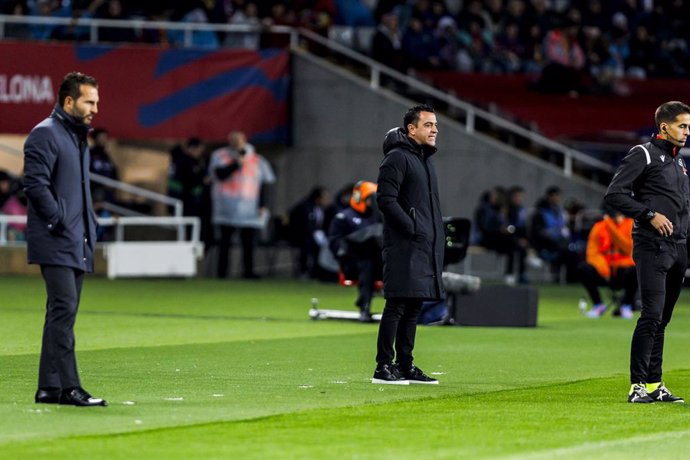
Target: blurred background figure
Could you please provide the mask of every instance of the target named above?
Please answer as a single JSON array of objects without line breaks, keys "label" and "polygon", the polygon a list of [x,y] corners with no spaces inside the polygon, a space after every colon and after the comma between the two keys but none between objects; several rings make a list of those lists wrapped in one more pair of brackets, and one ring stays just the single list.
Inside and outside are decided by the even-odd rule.
[{"label": "blurred background figure", "polygon": [[254,252],[258,230],[265,228],[269,217],[269,212],[266,206],[267,196],[266,185],[276,182],[275,175],[268,161],[256,152],[254,146],[248,142],[244,133],[239,131],[232,131],[228,137],[228,145],[212,152],[209,168],[212,184],[212,221],[219,229],[217,278],[226,278],[230,261],[230,251],[234,230],[239,230],[243,253],[243,277],[247,279],[257,279],[261,277],[254,272]]},{"label": "blurred background figure", "polygon": [[333,220],[328,231],[329,248],[338,261],[342,275],[347,280],[357,281],[358,296],[355,302],[360,311],[360,321],[366,322],[371,321],[370,307],[375,290],[375,282],[382,280],[382,237],[383,231],[381,215],[376,206],[375,196],[378,184],[366,181],[359,181],[353,188],[349,208],[338,213]]},{"label": "blurred background figure", "polygon": [[207,175],[208,171],[207,159],[204,155],[204,145],[199,137],[194,136],[175,146],[170,152],[170,163],[168,177],[168,196],[181,200],[183,205],[183,216],[200,217],[201,227],[201,239],[205,244],[205,249],[212,243],[210,219],[211,208],[209,188],[210,180]]},{"label": "blurred background figure", "polygon": [[[21,182],[13,177],[4,170],[0,169],[0,214],[14,216],[27,216],[27,201],[22,189]],[[25,236],[26,224],[18,224],[14,223],[8,225],[8,230],[7,237],[8,241],[25,241]]]},{"label": "blurred background figure", "polygon": [[291,243],[299,249],[298,269],[300,278],[320,278],[318,259],[321,248],[327,244],[326,231],[326,211],[332,203],[331,193],[323,186],[314,186],[305,198],[292,207],[289,213],[289,230]]},{"label": "blurred background figure", "polygon": [[566,263],[570,238],[570,232],[565,212],[561,205],[561,189],[556,186],[551,186],[546,191],[545,195],[537,203],[535,212],[532,217],[531,234],[531,243],[538,253],[539,257],[550,264],[551,268],[552,282],[561,282],[561,267]]},{"label": "blurred background figure", "polygon": [[613,313],[627,319],[631,319],[633,315],[633,307],[638,287],[635,266],[632,256],[633,241],[632,237],[633,219],[627,217],[612,208],[605,207],[603,219],[595,224],[592,228],[589,235],[586,252],[586,260],[579,268],[581,280],[593,303],[593,307],[586,315],[591,318],[598,318],[606,312],[607,306],[603,301],[598,288],[605,285],[614,291],[622,289],[623,293],[621,304]]},{"label": "blurred background figure", "polygon": [[[90,172],[114,180],[119,180],[119,173],[108,151],[108,146],[110,139],[108,131],[103,128],[97,128],[90,132],[91,142],[90,153],[91,153],[89,166]],[[112,215],[105,205],[107,203],[116,203],[116,196],[112,188],[99,183],[92,178],[91,183],[91,191],[94,210],[98,217],[111,217]],[[108,237],[108,232],[112,231],[112,227],[98,227],[97,234],[98,241],[102,241]]]}]

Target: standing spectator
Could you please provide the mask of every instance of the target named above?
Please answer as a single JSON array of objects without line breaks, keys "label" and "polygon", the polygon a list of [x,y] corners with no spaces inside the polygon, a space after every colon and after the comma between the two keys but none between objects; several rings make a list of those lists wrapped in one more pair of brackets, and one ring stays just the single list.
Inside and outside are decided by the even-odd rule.
[{"label": "standing spectator", "polygon": [[371,52],[372,58],[385,65],[401,72],[405,72],[404,57],[402,49],[402,35],[399,29],[399,23],[398,16],[392,13],[385,13],[382,18],[372,39]]},{"label": "standing spectator", "polygon": [[332,203],[331,195],[324,186],[315,186],[304,199],[291,208],[289,215],[289,223],[291,242],[299,248],[299,272],[301,277],[318,278],[318,260],[320,249],[326,242],[326,231],[329,229],[325,226],[326,210]]},{"label": "standing spectator", "polygon": [[77,72],[67,74],[59,88],[58,101],[51,115],[32,130],[24,145],[25,192],[29,202],[27,239],[28,263],[40,265],[47,292],[46,313],[39,368],[38,389],[35,396],[35,403],[55,403],[82,406],[106,406],[106,400],[93,397],[81,387],[75,356],[74,326],[85,272],[93,272],[96,226],[89,186],[89,154],[87,134],[93,118],[98,112],[98,85],[96,79]]},{"label": "standing spectator", "polygon": [[573,96],[579,95],[586,86],[585,77],[585,66],[586,60],[584,52],[578,40],[579,25],[570,18],[566,18],[561,26],[549,31],[546,35],[544,46],[546,63],[536,87],[543,92],[568,93]]},{"label": "standing spectator", "polygon": [[570,240],[570,235],[565,212],[561,206],[561,190],[556,185],[547,189],[544,197],[537,203],[536,210],[532,218],[531,235],[532,245],[536,250],[540,258],[550,264],[553,282],[559,282],[561,268],[567,260],[568,247]]},{"label": "standing spectator", "polygon": [[275,183],[275,176],[269,163],[255,151],[254,146],[247,142],[245,134],[239,131],[233,131],[228,136],[229,146],[217,150],[212,153],[209,169],[212,182],[213,224],[218,226],[220,234],[218,246],[219,251],[217,273],[217,278],[226,278],[229,264],[229,254],[233,234],[239,229],[243,252],[243,277],[247,279],[259,279],[254,270],[254,251],[258,230],[266,226],[268,215],[266,204],[266,184]]},{"label": "standing spectator", "polygon": [[383,277],[386,302],[380,324],[377,343],[376,369],[371,383],[396,384],[420,383],[437,384],[438,380],[431,378],[414,365],[412,353],[415,341],[417,319],[424,300],[440,300],[444,295],[441,273],[443,262],[445,240],[436,174],[430,158],[436,151],[437,122],[434,109],[428,106],[421,105],[410,108],[404,116],[402,128],[394,128],[386,134],[383,146],[384,157],[379,170],[377,202],[384,217],[384,233],[383,250],[384,272]]},{"label": "standing spectator", "polygon": [[[11,176],[4,170],[0,169],[0,215],[23,216],[27,216],[26,199],[19,182]],[[14,223],[8,225],[7,239],[10,241],[23,241],[25,237],[26,224]]]},{"label": "standing spectator", "polygon": [[260,27],[261,23],[259,18],[257,5],[252,2],[248,2],[242,9],[237,9],[229,19],[227,24],[236,25],[241,25],[255,28],[257,30],[250,32],[230,32],[226,34],[224,41],[224,46],[229,47],[239,47],[258,51],[260,42]]},{"label": "standing spectator", "polygon": [[524,205],[525,191],[523,187],[515,185],[508,190],[507,206],[508,232],[512,237],[513,243],[512,250],[509,254],[506,262],[509,267],[508,274],[514,274],[517,263],[517,282],[521,284],[527,284],[528,282],[525,272],[527,253],[529,246],[527,222],[527,210]]},{"label": "standing spectator", "polygon": [[641,314],[632,337],[630,361],[630,388],[628,399],[629,403],[684,402],[682,398],[673,395],[665,386],[662,379],[662,367],[665,330],[671,319],[675,305],[681,291],[687,265],[687,247],[690,194],[686,165],[680,153],[690,134],[690,107],[682,102],[672,101],[660,105],[655,112],[655,121],[658,132],[649,142],[633,147],[623,160],[612,180],[605,197],[607,204],[636,220],[633,235],[633,254],[640,286],[641,302]]},{"label": "standing spectator", "polygon": [[207,165],[203,155],[204,151],[204,145],[199,137],[190,137],[183,143],[175,146],[170,153],[171,157],[168,180],[168,193],[171,197],[179,199],[183,202],[183,215],[188,216],[200,217],[203,205],[202,201],[204,184],[207,176]]}]

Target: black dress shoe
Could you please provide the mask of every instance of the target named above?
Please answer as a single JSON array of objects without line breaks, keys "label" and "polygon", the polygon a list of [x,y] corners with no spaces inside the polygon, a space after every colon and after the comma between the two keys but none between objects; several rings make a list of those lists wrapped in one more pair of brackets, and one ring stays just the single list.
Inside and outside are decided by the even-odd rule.
[{"label": "black dress shoe", "polygon": [[81,407],[90,406],[107,406],[107,401],[99,398],[94,398],[82,388],[77,387],[71,389],[63,390],[61,394],[59,404],[66,405],[83,406]]},{"label": "black dress shoe", "polygon": [[39,388],[35,395],[35,403],[57,404],[59,401],[61,390],[58,388],[45,388],[43,389]]}]

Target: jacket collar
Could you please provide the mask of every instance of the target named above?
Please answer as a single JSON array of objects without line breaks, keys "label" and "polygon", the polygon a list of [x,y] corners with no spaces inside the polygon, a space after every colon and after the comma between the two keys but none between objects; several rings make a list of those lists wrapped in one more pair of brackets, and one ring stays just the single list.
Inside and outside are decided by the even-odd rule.
[{"label": "jacket collar", "polygon": [[85,139],[88,134],[90,127],[84,124],[79,121],[74,117],[66,112],[64,110],[59,104],[56,104],[51,114],[51,117],[55,118],[61,122],[67,129],[73,132],[78,135],[81,140]]},{"label": "jacket collar", "polygon": [[674,157],[676,157],[680,149],[674,144],[666,140],[661,138],[659,134],[655,134],[657,135],[652,136],[651,143],[657,147],[672,155]]},{"label": "jacket collar", "polygon": [[399,127],[392,129],[386,134],[383,147],[384,155],[387,155],[393,148],[402,148],[411,152],[424,159],[428,158],[437,152],[437,148],[432,146],[418,144],[407,135],[406,131]]}]

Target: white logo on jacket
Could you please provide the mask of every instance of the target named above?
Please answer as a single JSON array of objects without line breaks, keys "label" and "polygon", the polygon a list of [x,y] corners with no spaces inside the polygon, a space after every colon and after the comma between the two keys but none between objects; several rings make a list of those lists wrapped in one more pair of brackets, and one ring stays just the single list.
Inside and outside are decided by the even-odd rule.
[{"label": "white logo on jacket", "polygon": [[663,163],[665,160],[665,155],[660,155],[660,158]]}]

